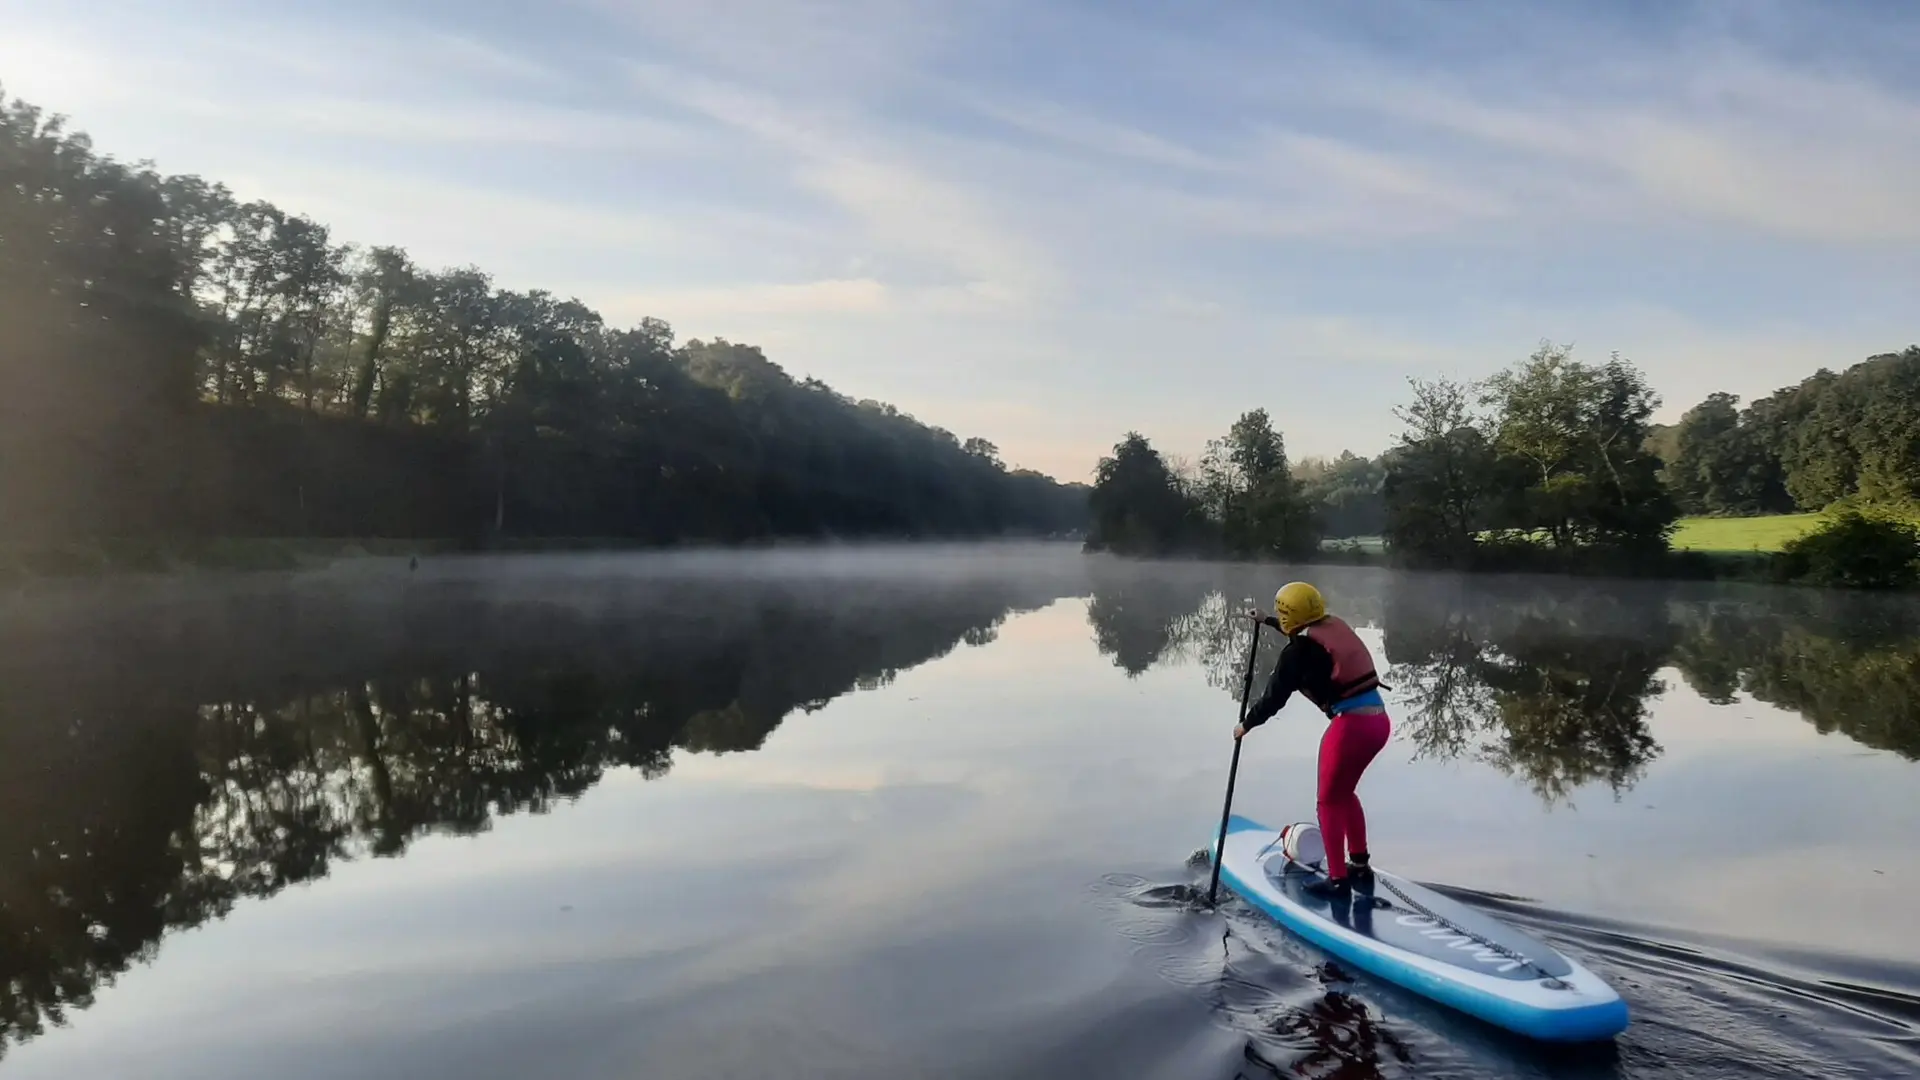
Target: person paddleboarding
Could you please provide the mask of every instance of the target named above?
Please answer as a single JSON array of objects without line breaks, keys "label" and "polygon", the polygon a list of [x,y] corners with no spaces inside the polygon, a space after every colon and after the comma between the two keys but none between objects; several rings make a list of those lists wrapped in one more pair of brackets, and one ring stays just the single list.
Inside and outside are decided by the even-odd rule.
[{"label": "person paddleboarding", "polygon": [[1297,581],[1286,584],[1275,593],[1274,616],[1248,610],[1247,618],[1279,630],[1289,638],[1261,696],[1234,731],[1236,741],[1274,716],[1297,690],[1331,719],[1319,746],[1317,816],[1325,852],[1327,877],[1305,887],[1311,893],[1330,898],[1346,895],[1355,884],[1365,886],[1373,881],[1364,814],[1355,789],[1364,771],[1389,739],[1390,726],[1372,653],[1347,623],[1327,613],[1324,597],[1312,584]]}]

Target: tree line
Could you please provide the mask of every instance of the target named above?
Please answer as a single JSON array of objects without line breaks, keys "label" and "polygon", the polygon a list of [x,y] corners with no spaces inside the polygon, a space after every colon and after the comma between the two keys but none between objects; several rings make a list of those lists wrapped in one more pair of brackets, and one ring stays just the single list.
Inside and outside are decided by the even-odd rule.
[{"label": "tree line", "polygon": [[1737,396],[1716,392],[1687,412],[1676,424],[1656,429],[1650,434],[1677,502],[1686,513],[1734,516],[1821,510],[1841,502],[1903,506],[1920,505],[1920,346],[1878,356],[1837,373],[1823,369],[1797,384],[1740,407]]},{"label": "tree line", "polygon": [[1427,563],[1460,563],[1482,545],[1520,538],[1561,548],[1603,545],[1629,549],[1662,547],[1679,510],[1659,480],[1660,461],[1644,446],[1657,399],[1635,366],[1617,357],[1602,365],[1582,364],[1561,347],[1544,346],[1526,361],[1479,384],[1416,380],[1412,400],[1396,410],[1404,425],[1394,447],[1376,460],[1353,455],[1288,464],[1282,438],[1261,408],[1244,414],[1222,439],[1211,442],[1197,469],[1166,459],[1139,433],[1130,433],[1096,468],[1089,547],[1125,553],[1161,553],[1207,547],[1232,555],[1305,557],[1320,549],[1323,538],[1383,535],[1400,556]]},{"label": "tree line", "polygon": [[1481,381],[1412,380],[1409,398],[1394,410],[1402,426],[1389,450],[1372,460],[1350,453],[1287,465],[1282,439],[1262,409],[1249,412],[1193,467],[1162,454],[1138,433],[1129,433],[1098,466],[1088,548],[1151,556],[1191,552],[1238,556],[1325,557],[1327,539],[1379,537],[1390,557],[1407,565],[1470,568],[1596,569],[1612,572],[1713,572],[1711,560],[1684,565],[1668,555],[1673,529],[1684,514],[1755,514],[1802,510],[1840,510],[1825,530],[1791,547],[1774,572],[1825,584],[1903,585],[1920,576],[1920,532],[1905,520],[1920,513],[1920,347],[1872,358],[1839,374],[1825,371],[1739,410],[1732,395],[1714,394],[1670,427],[1650,422],[1661,401],[1636,365],[1616,354],[1601,364],[1581,361],[1567,348],[1544,342],[1530,357]]},{"label": "tree line", "polygon": [[1005,464],[987,439],[963,439],[878,401],[854,399],[815,379],[795,379],[753,346],[718,340],[676,342],[672,328],[655,318],[618,328],[575,298],[502,288],[478,267],[423,268],[398,247],[342,244],[324,224],[204,180],[115,161],[39,109],[0,93],[0,542],[53,543],[80,537],[157,535],[408,536],[566,535],[727,541],[769,535],[978,535],[1080,531],[1087,489]]}]

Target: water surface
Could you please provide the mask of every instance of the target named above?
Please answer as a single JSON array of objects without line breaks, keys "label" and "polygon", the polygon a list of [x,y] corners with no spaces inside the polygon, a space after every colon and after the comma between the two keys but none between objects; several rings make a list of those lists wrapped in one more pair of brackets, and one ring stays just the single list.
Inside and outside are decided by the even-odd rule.
[{"label": "water surface", "polygon": [[[1395,735],[1361,787],[1379,863],[1493,909],[1592,966],[1630,1001],[1634,1025],[1612,1045],[1545,1051],[1347,970],[1234,901],[1214,913],[1184,902],[1207,870],[1192,858],[1217,824],[1248,629],[1227,614],[1290,576],[1274,568],[1116,563],[1045,546],[706,555],[363,561],[320,572],[42,588],[0,601],[0,1075],[33,1077],[1890,1077],[1920,1074],[1920,828],[1920,604],[1811,591],[1316,570],[1311,575],[1388,661]],[[1318,714],[1297,702],[1247,741],[1236,808],[1272,822],[1311,819]]]}]

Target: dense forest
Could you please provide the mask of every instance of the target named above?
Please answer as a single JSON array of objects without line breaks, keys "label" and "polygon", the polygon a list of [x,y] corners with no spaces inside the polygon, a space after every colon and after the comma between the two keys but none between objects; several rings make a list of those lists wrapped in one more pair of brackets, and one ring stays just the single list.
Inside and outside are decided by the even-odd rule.
[{"label": "dense forest", "polygon": [[682,342],[658,319],[619,329],[577,300],[500,288],[479,268],[421,268],[400,248],[341,244],[325,225],[262,201],[240,201],[220,184],[115,161],[38,109],[0,94],[0,547],[131,536],[620,537],[649,542],[730,541],[771,535],[962,536],[1080,532],[1087,489],[1007,466],[987,439],[963,439],[875,401],[853,399],[814,379],[795,379],[753,347],[721,340]]},{"label": "dense forest", "polygon": [[[1669,427],[1650,423],[1660,401],[1637,367],[1617,355],[1598,365],[1577,360],[1567,348],[1544,343],[1533,355],[1483,381],[1417,380],[1396,413],[1402,424],[1392,447],[1374,460],[1349,454],[1288,465],[1281,437],[1262,409],[1246,413],[1193,467],[1162,454],[1138,433],[1128,433],[1097,469],[1088,548],[1128,554],[1204,553],[1243,556],[1325,557],[1343,550],[1328,540],[1378,536],[1392,559],[1405,565],[1474,568],[1596,569],[1612,572],[1669,573],[1683,567],[1667,553],[1673,529],[1684,514],[1746,515],[1829,510],[1832,520],[1777,559],[1775,573],[1824,584],[1901,585],[1920,579],[1920,533],[1911,522],[1920,512],[1920,346],[1869,359],[1837,374],[1827,370],[1740,409],[1732,395],[1714,394]],[[1712,572],[1710,560],[1687,564],[1694,573]]]},{"label": "dense forest", "polygon": [[1910,347],[1901,353],[1877,356],[1837,374],[1824,369],[1795,386],[1784,388],[1741,409],[1735,395],[1716,393],[1687,412],[1677,424],[1652,431],[1652,443],[1665,464],[1664,475],[1677,503],[1686,513],[1736,515],[1820,510],[1841,501],[1910,506],[1920,502],[1920,347]]}]

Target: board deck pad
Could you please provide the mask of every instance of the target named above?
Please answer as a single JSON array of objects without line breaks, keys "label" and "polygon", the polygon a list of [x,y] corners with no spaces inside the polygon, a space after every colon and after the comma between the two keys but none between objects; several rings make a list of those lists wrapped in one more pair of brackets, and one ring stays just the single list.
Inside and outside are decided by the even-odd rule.
[{"label": "board deck pad", "polygon": [[[1349,897],[1334,902],[1306,892],[1304,886],[1324,876],[1289,860],[1276,849],[1263,863],[1266,879],[1306,911],[1385,945],[1466,969],[1519,981],[1570,975],[1573,966],[1555,950],[1513,928],[1428,888],[1376,869],[1376,884],[1356,887]],[[1438,923],[1393,894],[1388,884],[1445,922]],[[1490,942],[1523,959],[1526,963],[1485,946]]]},{"label": "board deck pad", "polygon": [[1280,832],[1238,815],[1230,816],[1224,845],[1214,852],[1225,886],[1298,936],[1351,966],[1511,1031],[1546,1041],[1576,1042],[1612,1038],[1628,1025],[1628,1006],[1605,981],[1545,943],[1483,911],[1375,867],[1373,885],[1356,887],[1340,898],[1319,897],[1305,890],[1323,873],[1292,861],[1278,843]]}]

